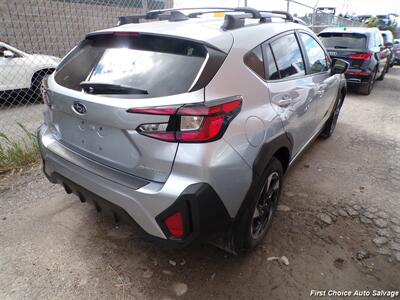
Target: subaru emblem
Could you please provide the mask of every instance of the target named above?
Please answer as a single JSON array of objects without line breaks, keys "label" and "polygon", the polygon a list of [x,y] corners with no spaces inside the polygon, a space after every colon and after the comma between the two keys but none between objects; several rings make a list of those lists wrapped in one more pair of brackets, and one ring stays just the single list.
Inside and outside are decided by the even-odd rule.
[{"label": "subaru emblem", "polygon": [[87,111],[86,106],[83,104],[79,102],[74,102],[73,107],[74,111],[78,113],[79,114],[85,114]]}]

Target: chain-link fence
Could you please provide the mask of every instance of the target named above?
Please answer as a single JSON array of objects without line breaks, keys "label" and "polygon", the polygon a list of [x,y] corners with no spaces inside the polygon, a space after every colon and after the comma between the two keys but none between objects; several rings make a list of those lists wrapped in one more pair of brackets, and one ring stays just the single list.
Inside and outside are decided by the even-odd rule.
[{"label": "chain-link fence", "polygon": [[0,0],[0,132],[12,137],[18,134],[21,130],[17,124],[20,123],[33,132],[41,122],[42,99],[40,93],[40,86],[42,79],[53,71],[61,58],[81,40],[89,32],[109,27],[116,26],[119,16],[142,13],[148,10],[168,8],[172,7],[174,0]]},{"label": "chain-link fence", "polygon": [[286,8],[293,16],[301,20],[315,32],[318,33],[324,29],[330,27],[355,27],[359,26],[363,27],[367,25],[359,21],[356,16],[343,16],[339,13],[338,15],[335,7],[312,7],[295,0],[284,0],[281,2],[285,2]]}]

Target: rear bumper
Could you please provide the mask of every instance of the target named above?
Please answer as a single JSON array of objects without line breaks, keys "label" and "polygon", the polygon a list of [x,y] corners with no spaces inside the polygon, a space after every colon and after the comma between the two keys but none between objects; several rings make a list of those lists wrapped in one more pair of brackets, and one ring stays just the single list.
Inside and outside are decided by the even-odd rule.
[{"label": "rear bumper", "polygon": [[[93,201],[97,209],[111,211],[117,219],[132,219],[147,233],[152,236],[174,245],[183,246],[199,238],[206,238],[228,227],[231,222],[231,218],[221,200],[212,187],[208,184],[185,178],[179,178],[172,173],[165,183],[150,182],[139,178],[131,182],[125,177],[110,177],[105,170],[91,168],[83,158],[82,161],[72,160],[57,149],[63,146],[55,139],[46,125],[42,125],[38,130],[38,138],[43,164],[44,173],[51,182],[62,184],[67,192],[76,194],[83,202],[87,200]],[[181,239],[176,239],[172,237],[163,222],[165,218],[177,211],[181,212],[185,221],[185,236]]]},{"label": "rear bumper", "polygon": [[369,72],[363,72],[359,74],[358,73],[360,72],[352,71],[345,74],[345,75],[347,83],[350,86],[359,86],[364,84],[368,84],[371,77],[371,73]]}]

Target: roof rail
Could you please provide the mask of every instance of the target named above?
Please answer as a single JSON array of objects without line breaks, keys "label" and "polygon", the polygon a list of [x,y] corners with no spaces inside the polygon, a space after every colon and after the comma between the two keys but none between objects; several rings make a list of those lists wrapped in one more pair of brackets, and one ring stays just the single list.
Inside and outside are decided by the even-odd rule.
[{"label": "roof rail", "polygon": [[[230,30],[240,28],[245,26],[245,19],[247,18],[260,19],[260,23],[271,22],[271,17],[279,17],[292,23],[294,20],[291,14],[285,11],[260,11],[256,9],[248,7],[238,7],[234,8],[222,7],[201,7],[199,8],[175,8],[159,10],[154,10],[150,11],[145,14],[139,14],[128,16],[123,16],[119,17],[118,26],[131,23],[140,23],[140,20],[168,20],[172,22],[187,20],[191,18],[195,18],[203,14],[211,13],[228,12],[243,13],[241,14],[225,14],[224,22],[222,26],[222,30]],[[193,10],[196,12],[192,12],[187,15],[182,12],[186,10]],[[268,16],[263,15],[263,13],[268,13]]]},{"label": "roof rail", "polygon": [[150,11],[145,14],[138,14],[127,16],[120,16],[118,19],[118,23],[117,25],[119,26],[132,23],[140,23],[140,20],[168,20],[172,22],[187,20],[190,18],[183,13],[178,10],[172,9],[165,9],[167,10],[162,10]]},{"label": "roof rail", "polygon": [[194,10],[199,9],[203,11],[194,12],[189,14],[188,15],[189,18],[195,18],[203,14],[211,13],[230,12],[241,12],[251,14],[253,18],[260,18],[262,17],[259,11],[253,8],[247,7],[228,8],[216,7],[205,7],[203,8],[185,8],[181,10],[183,10],[187,9],[190,10]]},{"label": "roof rail", "polygon": [[224,18],[224,22],[222,26],[220,27],[224,30],[231,30],[239,28],[244,27],[246,18],[249,18],[250,14],[242,14],[234,15],[226,14]]},{"label": "roof rail", "polygon": [[[285,11],[275,10],[270,11],[266,11],[262,10],[264,11],[258,11],[262,14],[263,13],[268,13],[272,15],[268,16],[267,17],[267,18],[276,17],[278,17],[273,15],[281,15],[281,18],[286,20],[290,22],[292,22],[294,21],[293,16],[289,13]],[[263,16],[264,18],[267,16]]]}]

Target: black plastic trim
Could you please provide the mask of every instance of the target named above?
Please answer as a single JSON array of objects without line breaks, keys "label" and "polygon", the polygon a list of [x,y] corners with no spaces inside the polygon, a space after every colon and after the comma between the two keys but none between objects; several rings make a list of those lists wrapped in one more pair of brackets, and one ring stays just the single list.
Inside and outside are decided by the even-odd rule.
[{"label": "black plastic trim", "polygon": [[[284,133],[273,140],[261,146],[260,150],[253,164],[253,170],[257,175],[261,175],[270,161],[273,156],[279,149],[283,148],[287,148],[289,154],[291,154],[293,145],[292,139],[285,133]],[[290,162],[290,157],[289,160]]]},{"label": "black plastic trim", "polygon": [[[207,240],[221,233],[228,228],[232,223],[232,219],[218,195],[212,187],[206,183],[198,183],[190,185],[186,188],[172,205],[156,217],[156,221],[170,242],[179,246],[184,246],[194,241],[202,241]],[[178,239],[171,236],[164,223],[165,218],[179,211],[182,213],[185,221],[185,235],[183,239]]]},{"label": "black plastic trim", "polygon": [[212,48],[208,47],[207,48],[209,57],[204,68],[201,73],[201,74],[194,85],[189,91],[190,92],[194,91],[199,90],[207,86],[211,81],[219,70],[223,64],[227,56],[227,54],[221,51],[218,51]]},{"label": "black plastic trim", "polygon": [[282,148],[286,148],[289,153],[289,161],[290,163],[293,142],[290,137],[284,133],[273,140],[261,146],[260,150],[253,164],[253,170],[252,181],[248,191],[234,219],[234,226],[238,225],[253,200],[259,193],[260,179],[264,171],[276,152]]}]

